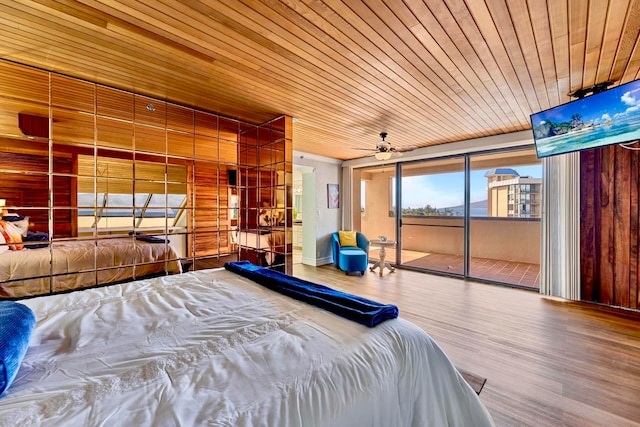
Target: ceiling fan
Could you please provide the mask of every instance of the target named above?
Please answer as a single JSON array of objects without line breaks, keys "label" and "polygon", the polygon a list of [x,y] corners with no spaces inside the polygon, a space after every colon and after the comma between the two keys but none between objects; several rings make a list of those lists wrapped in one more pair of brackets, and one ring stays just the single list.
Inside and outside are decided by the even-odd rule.
[{"label": "ceiling fan", "polygon": [[406,152],[414,150],[414,147],[406,147],[396,148],[391,146],[391,143],[390,143],[384,139],[389,135],[385,132],[380,132],[381,141],[377,143],[375,150],[370,149],[356,148],[359,150],[375,151],[372,155],[379,160],[387,160],[394,156],[400,156],[404,152]]}]

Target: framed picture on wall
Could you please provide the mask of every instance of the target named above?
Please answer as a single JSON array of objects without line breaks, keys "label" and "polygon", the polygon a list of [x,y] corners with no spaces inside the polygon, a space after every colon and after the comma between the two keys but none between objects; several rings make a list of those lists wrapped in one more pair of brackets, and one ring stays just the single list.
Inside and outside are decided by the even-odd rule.
[{"label": "framed picture on wall", "polygon": [[328,206],[329,209],[340,208],[339,203],[340,199],[339,194],[339,184],[327,184]]}]

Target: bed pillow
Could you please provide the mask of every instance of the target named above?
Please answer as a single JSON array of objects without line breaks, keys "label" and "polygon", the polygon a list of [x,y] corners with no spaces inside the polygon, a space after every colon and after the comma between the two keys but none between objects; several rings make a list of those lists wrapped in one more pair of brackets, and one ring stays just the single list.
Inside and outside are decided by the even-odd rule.
[{"label": "bed pillow", "polygon": [[10,222],[4,221],[0,221],[0,233],[3,234],[5,240],[10,250],[23,250],[22,239],[22,234],[19,228],[14,225]]},{"label": "bed pillow", "polygon": [[339,231],[339,238],[340,246],[349,246],[356,247],[357,245],[356,232],[354,231]]},{"label": "bed pillow", "polygon": [[29,226],[29,222],[30,216],[3,216],[2,219],[4,221],[10,222],[20,230],[22,236],[26,236],[28,231]]},{"label": "bed pillow", "polygon": [[36,322],[35,316],[30,308],[25,305],[12,301],[0,301],[0,332],[0,398],[10,386],[16,375],[27,350],[31,334]]}]

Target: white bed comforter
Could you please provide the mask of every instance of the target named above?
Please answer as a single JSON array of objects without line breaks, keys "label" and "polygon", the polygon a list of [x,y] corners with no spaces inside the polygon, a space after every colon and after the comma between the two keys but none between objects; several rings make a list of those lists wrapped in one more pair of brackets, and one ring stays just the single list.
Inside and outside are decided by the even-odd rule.
[{"label": "white bed comforter", "polygon": [[11,388],[0,399],[0,426],[277,426],[370,426],[391,427],[414,426],[490,426],[493,422],[481,402],[441,350],[424,331],[402,319],[391,320],[371,329],[273,292],[225,270],[208,270],[22,301],[33,309],[38,320],[24,361]]}]

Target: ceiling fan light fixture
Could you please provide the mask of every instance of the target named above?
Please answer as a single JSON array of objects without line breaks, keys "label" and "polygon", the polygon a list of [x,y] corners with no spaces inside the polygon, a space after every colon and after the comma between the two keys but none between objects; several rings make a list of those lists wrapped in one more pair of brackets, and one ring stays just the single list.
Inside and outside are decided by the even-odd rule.
[{"label": "ceiling fan light fixture", "polygon": [[376,152],[375,155],[374,155],[377,160],[388,160],[392,157],[392,153],[389,151],[378,151],[380,152]]}]

